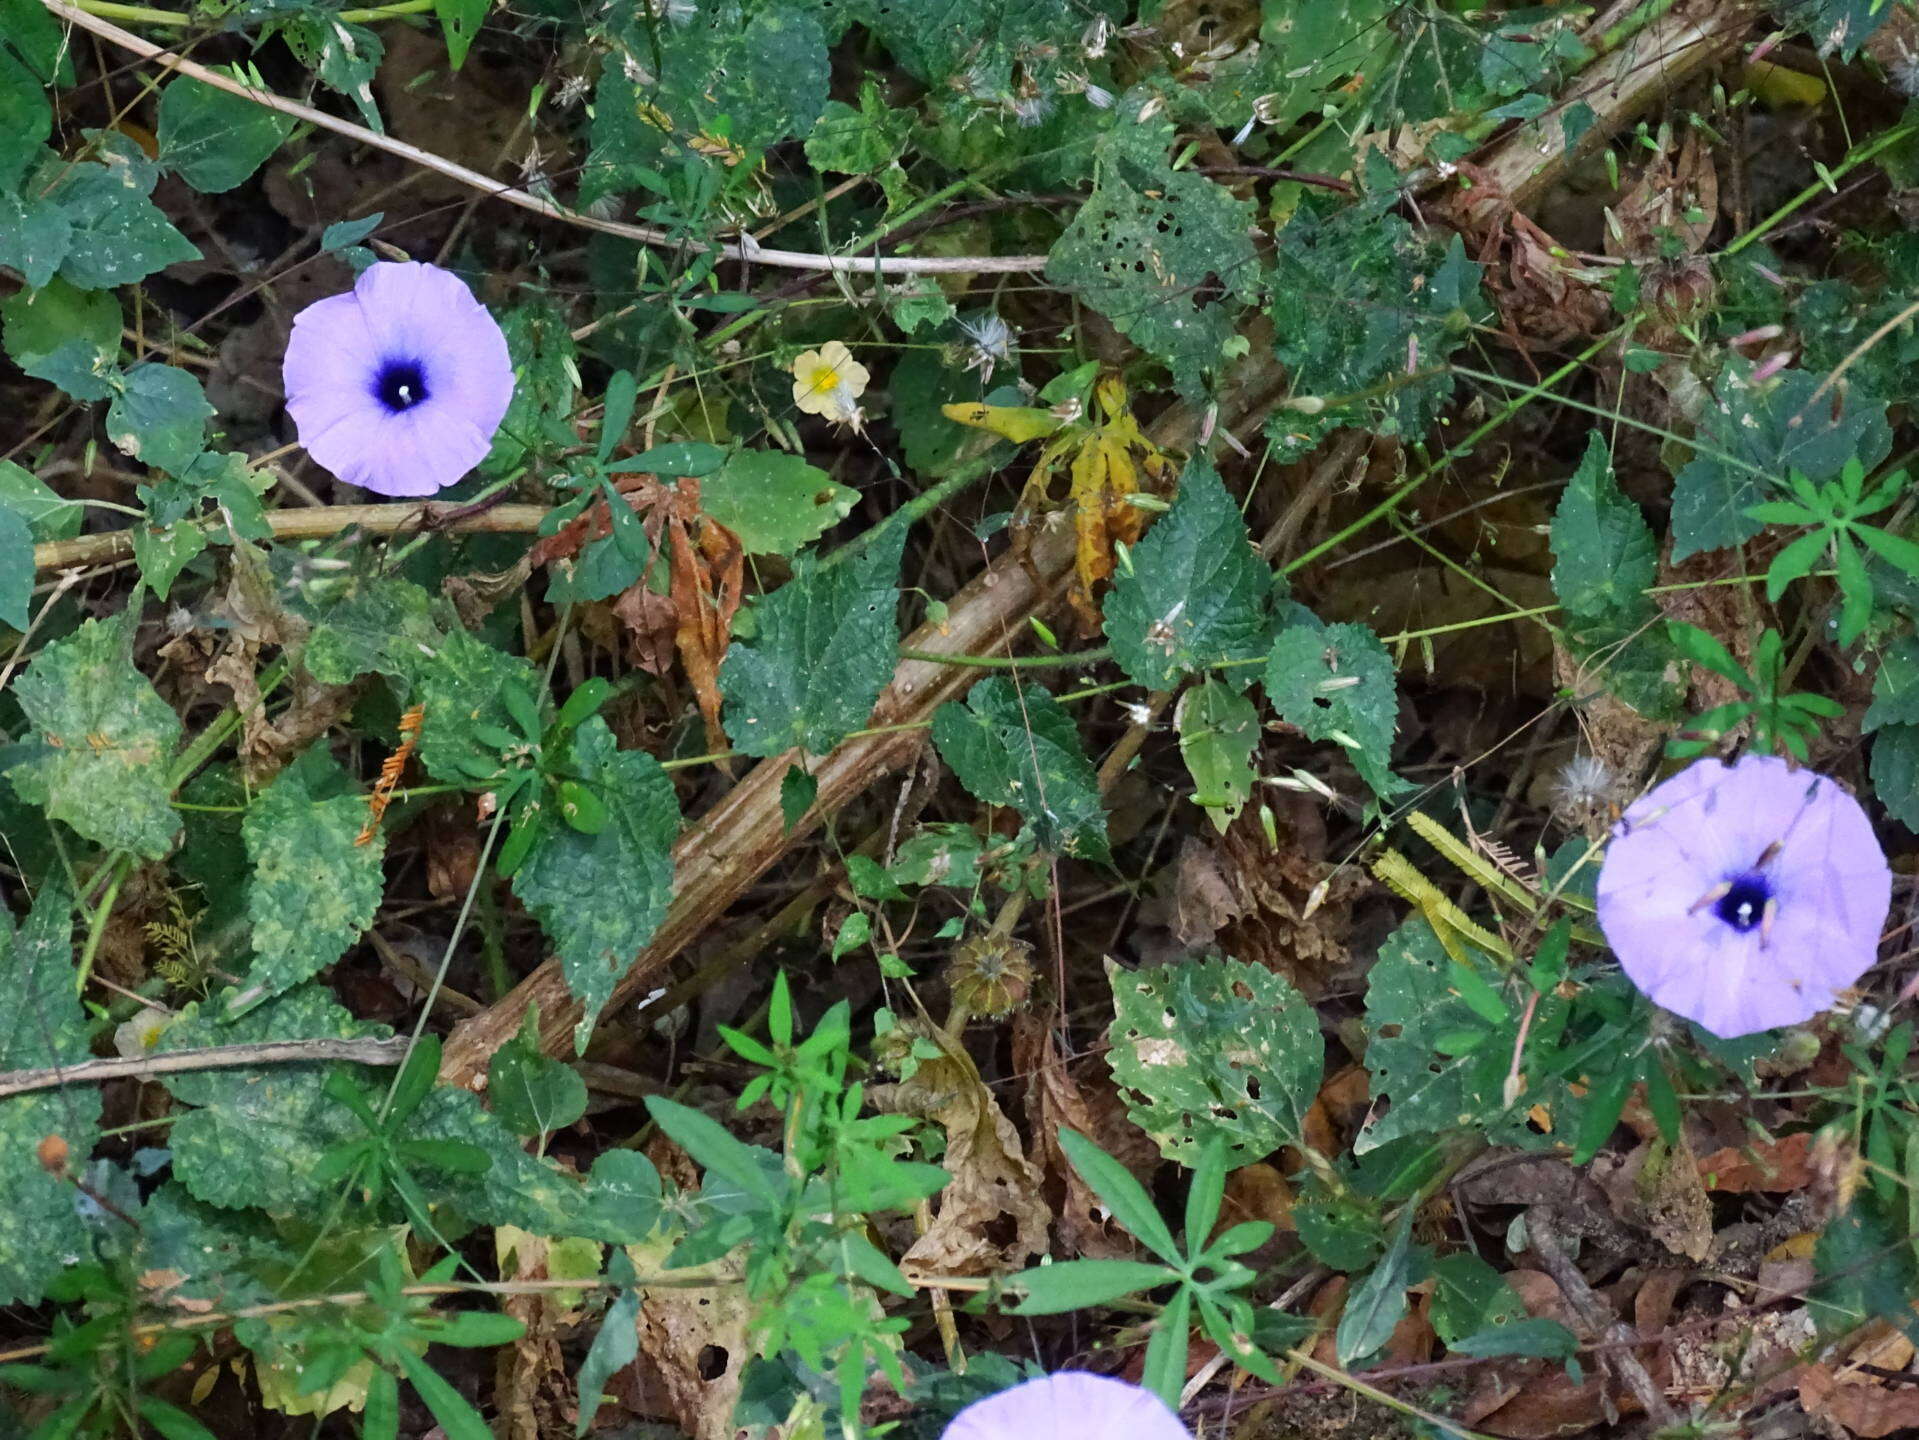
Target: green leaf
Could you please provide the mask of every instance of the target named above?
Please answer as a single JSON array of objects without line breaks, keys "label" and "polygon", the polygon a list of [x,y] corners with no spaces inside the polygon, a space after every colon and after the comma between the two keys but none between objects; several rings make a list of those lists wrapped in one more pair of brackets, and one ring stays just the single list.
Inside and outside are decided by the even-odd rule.
[{"label": "green leaf", "polygon": [[522,1031],[498,1051],[490,1064],[487,1091],[494,1114],[517,1135],[538,1136],[567,1127],[584,1115],[588,1099],[585,1083],[572,1068],[543,1054],[537,1042],[536,1011],[530,1011]]},{"label": "green leaf", "polygon": [[6,772],[19,794],[83,836],[109,848],[130,850],[150,860],[163,857],[180,831],[180,823],[170,804],[169,762],[182,733],[181,720],[132,664],[130,626],[138,617],[131,610],[111,621],[89,620],[70,636],[45,647],[14,684],[18,702],[42,749],[38,755]]},{"label": "green leaf", "polygon": [[292,120],[265,106],[182,75],[168,82],[159,102],[159,163],[177,173],[187,184],[204,193],[221,193],[241,185],[275,152],[292,127]]},{"label": "green leaf", "polygon": [[55,383],[72,398],[87,402],[107,399],[112,393],[122,328],[120,303],[114,294],[82,290],[57,277],[41,288],[17,292],[0,302],[0,316],[6,352],[28,375]]},{"label": "green leaf", "polygon": [[[34,194],[15,196],[0,188],[0,264],[18,271],[32,290],[46,285],[55,277],[71,246],[72,226],[58,203]],[[4,90],[8,68],[7,58],[0,53],[0,90]],[[4,98],[0,96],[0,123],[4,123]],[[0,168],[11,162],[0,158]]]},{"label": "green leaf", "polygon": [[1862,731],[1870,733],[1890,724],[1919,724],[1919,638],[1907,636],[1889,645],[1883,653],[1873,683],[1873,699],[1862,722]]},{"label": "green leaf", "polygon": [[724,1127],[701,1112],[662,1097],[647,1097],[647,1111],[665,1134],[680,1146],[697,1164],[730,1182],[737,1190],[767,1206],[777,1204],[780,1198],[761,1158],[771,1154],[760,1147],[747,1145],[733,1137]]},{"label": "green leaf", "polygon": [[796,764],[788,767],[781,777],[780,801],[784,828],[790,831],[801,820],[816,801],[819,789],[817,778]]},{"label": "green leaf", "polygon": [[605,1397],[605,1388],[612,1376],[634,1362],[638,1354],[639,1293],[627,1288],[621,1291],[607,1310],[600,1328],[580,1368],[578,1375],[578,1412],[575,1432],[578,1437],[586,1436]]},{"label": "green leaf", "polygon": [[165,600],[181,570],[207,548],[207,534],[200,526],[188,521],[169,526],[136,525],[132,530],[135,560],[142,578],[158,599]]},{"label": "green leaf", "polygon": [[150,1395],[143,1395],[137,1401],[137,1411],[142,1419],[165,1440],[216,1440],[212,1433],[190,1414],[167,1402]]},{"label": "green leaf", "polygon": [[532,451],[563,448],[576,442],[570,421],[579,389],[577,350],[565,313],[551,300],[544,297],[506,310],[499,319],[516,375],[512,398],[481,469],[490,478],[510,473]]},{"label": "green leaf", "polygon": [[935,710],[931,734],[941,757],[973,796],[990,804],[1011,806],[1026,820],[1040,846],[1065,855],[1103,861],[1109,857],[1105,813],[1096,774],[1084,752],[1074,720],[1051,694],[1030,684],[1023,686],[996,676],[975,685],[966,703],[948,702]]},{"label": "green leaf", "polygon": [[61,276],[82,290],[100,290],[137,282],[169,265],[201,258],[201,252],[173,227],[149,198],[158,171],[130,141],[116,135],[103,145],[99,162],[70,163],[54,168],[46,194],[59,204],[72,230],[60,270]]},{"label": "green leaf", "polygon": [[1919,1330],[1910,1302],[1919,1284],[1910,1237],[1894,1213],[1868,1188],[1862,1187],[1847,1207],[1832,1218],[1821,1229],[1814,1251],[1815,1285],[1805,1303],[1822,1336],[1834,1336],[1873,1320],[1891,1321],[1910,1338]]},{"label": "green leaf", "polygon": [[1637,505],[1625,497],[1613,477],[1611,458],[1601,431],[1590,432],[1586,453],[1560,500],[1552,522],[1551,537],[1555,561],[1552,576],[1553,588],[1567,617],[1578,620],[1618,617],[1637,620],[1651,613],[1654,605],[1645,592],[1657,579],[1657,544]]},{"label": "green leaf", "polygon": [[1260,737],[1257,709],[1251,700],[1235,692],[1227,682],[1211,678],[1183,693],[1174,713],[1181,753],[1194,784],[1193,802],[1206,810],[1216,829],[1223,833],[1250,797],[1256,776],[1251,762]]},{"label": "green leaf", "polygon": [[384,127],[372,94],[372,81],[384,54],[384,45],[374,32],[360,25],[341,21],[321,10],[296,11],[278,24],[278,31],[302,66],[330,87],[352,100],[368,128],[384,134]]},{"label": "green leaf", "polygon": [[575,1037],[582,1050],[596,1018],[616,984],[650,940],[666,912],[673,885],[672,849],[681,820],[672,782],[653,757],[639,751],[619,751],[606,721],[596,716],[582,724],[573,742],[573,766],[607,806],[608,825],[593,836],[559,823],[545,825],[513,877],[513,889],[539,921],[556,948],[569,989],[585,1009]]},{"label": "green leaf", "polygon": [[1257,294],[1260,273],[1251,235],[1252,207],[1200,174],[1161,167],[1129,181],[1120,162],[1103,167],[1097,185],[1048,255],[1047,281],[1076,293],[1139,347],[1168,364],[1179,392],[1190,399],[1204,394],[1208,378],[1222,362],[1239,310]]},{"label": "green leaf", "polygon": [[708,516],[737,533],[747,554],[793,555],[847,516],[859,496],[798,456],[778,451],[748,450],[732,454],[719,472],[701,481],[701,507]]},{"label": "green leaf", "polygon": [[478,32],[490,8],[491,0],[435,0],[434,8],[436,16],[442,24],[450,68],[460,70],[473,39]]},{"label": "green leaf", "polygon": [[[359,569],[311,595],[295,589],[289,607],[311,623],[301,659],[311,676],[322,684],[342,685],[372,671],[405,683],[424,672],[443,665],[450,669],[461,662],[439,656],[448,639],[434,617],[434,598],[419,586],[396,576],[381,575],[370,569]],[[440,686],[437,694],[447,702],[470,697],[473,688],[449,682]],[[453,715],[436,716],[436,724],[452,724]],[[436,757],[445,763],[446,751],[436,750]]]},{"label": "green leaf", "polygon": [[1771,7],[1782,25],[1793,30],[1803,31],[1822,57],[1837,54],[1840,60],[1850,62],[1864,44],[1892,15],[1894,7],[1885,0],[1771,0]]},{"label": "green leaf", "polygon": [[1822,379],[1804,371],[1789,368],[1757,390],[1744,380],[1750,369],[1736,366],[1723,379],[1718,397],[1700,415],[1698,436],[1721,454],[1698,453],[1676,476],[1673,494],[1672,529],[1674,563],[1703,551],[1737,545],[1758,534],[1763,526],[1746,512],[1765,498],[1762,479],[1795,471],[1814,482],[1835,478],[1851,458],[1870,469],[1886,457],[1891,444],[1882,404],[1855,390],[1839,402],[1833,393],[1814,398]]},{"label": "green leaf", "polygon": [[1229,1146],[1234,1164],[1250,1163],[1304,1137],[1304,1115],[1316,1096],[1323,1070],[1324,1048],[1314,1010],[1283,976],[1260,965],[1213,956],[1129,971],[1108,962],[1116,1016],[1109,1030],[1109,1061],[1131,1117],[1168,1158],[1193,1168],[1207,1143],[1216,1139]]},{"label": "green leaf", "polygon": [[1893,817],[1910,829],[1919,828],[1919,723],[1901,723],[1883,724],[1874,736],[1870,772],[1874,795]]},{"label": "green leaf", "polygon": [[610,36],[615,48],[602,65],[582,194],[587,201],[646,184],[646,172],[664,159],[698,155],[689,142],[702,135],[754,153],[811,130],[826,106],[830,76],[825,34],[816,14],[809,8],[777,6],[748,8],[737,0],[721,0],[682,24],[662,25],[637,19],[615,26]]},{"label": "green leaf", "polygon": [[300,984],[340,958],[373,920],[383,892],[384,837],[376,827],[367,844],[356,843],[369,815],[365,797],[353,788],[322,742],[308,749],[253,801],[241,831],[251,868],[245,901],[255,955],[236,1007],[278,995]]},{"label": "green leaf", "polygon": [[1384,1345],[1408,1310],[1406,1290],[1410,1282],[1411,1228],[1415,1207],[1409,1204],[1405,1206],[1385,1254],[1353,1289],[1343,1310],[1335,1335],[1336,1357],[1341,1367],[1348,1367],[1374,1354]]},{"label": "green leaf", "polygon": [[448,1440],[493,1440],[492,1431],[471,1404],[423,1358],[405,1345],[389,1346],[388,1352],[397,1362]]},{"label": "green leaf", "polygon": [[[513,720],[501,695],[511,687],[536,696],[542,691],[538,672],[526,659],[497,650],[458,628],[446,634],[437,647],[421,647],[402,658],[414,684],[416,698],[427,707],[417,748],[422,763],[434,778],[445,783],[470,783],[475,776],[499,771],[503,765],[501,748],[481,738],[481,733],[508,730]],[[375,613],[398,604],[408,616],[418,617],[417,602],[405,594],[388,591],[372,604]]]},{"label": "green leaf", "polygon": [[1478,1255],[1466,1250],[1440,1258],[1433,1266],[1432,1323],[1441,1341],[1450,1348],[1462,1340],[1497,1326],[1505,1326],[1526,1318],[1526,1309],[1505,1279]]},{"label": "green leaf", "polygon": [[[278,1215],[317,1209],[329,1197],[315,1173],[326,1151],[365,1136],[359,1122],[325,1093],[326,1078],[337,1070],[360,1077],[370,1086],[383,1072],[328,1062],[170,1074],[163,1082],[176,1100],[194,1108],[178,1118],[167,1136],[177,1176],[198,1201],[226,1209],[253,1207]],[[231,1021],[217,1018],[226,1008],[224,998],[187,1007],[159,1038],[160,1051],[286,1039],[355,1038],[383,1032],[352,1017],[321,985],[311,984],[273,998]]]},{"label": "green leaf", "polygon": [[[467,1090],[442,1086],[430,1090],[402,1133],[402,1143],[447,1146],[455,1156],[472,1151],[471,1160],[459,1160],[459,1168],[436,1175],[436,1186],[467,1220],[488,1225],[512,1225],[538,1235],[571,1236],[587,1228],[588,1200],[578,1178],[527,1152],[521,1139]],[[485,1156],[484,1169],[471,1162]]]},{"label": "green leaf", "polygon": [[[1369,973],[1366,1001],[1367,1062],[1376,1114],[1355,1139],[1353,1151],[1362,1155],[1402,1136],[1446,1133],[1480,1122],[1504,1109],[1498,1084],[1484,1085],[1471,1053],[1441,1057],[1438,1040],[1449,1034],[1484,1031],[1486,1027],[1456,992],[1452,960],[1425,919],[1414,918],[1389,935]],[[1481,977],[1497,982],[1497,973],[1486,969]],[[1475,966],[1490,966],[1470,950]],[[1381,1101],[1389,1102],[1383,1114],[1376,1112]]]},{"label": "green leaf", "polygon": [[0,624],[23,632],[28,628],[35,572],[33,535],[28,520],[10,506],[0,502]]},{"label": "green leaf", "polygon": [[1391,799],[1406,787],[1389,769],[1398,711],[1397,690],[1391,656],[1372,631],[1361,625],[1345,623],[1322,627],[1300,622],[1281,631],[1272,648],[1264,677],[1268,696],[1281,719],[1299,728],[1311,741],[1335,740],[1343,746],[1356,770],[1382,799]]},{"label": "green leaf", "polygon": [[1183,1259],[1172,1234],[1147,1191],[1122,1164],[1089,1139],[1064,1126],[1058,1132],[1059,1143],[1072,1166],[1121,1225],[1154,1254],[1176,1265]]},{"label": "green leaf", "polygon": [[79,532],[86,510],[82,502],[61,496],[24,468],[10,461],[0,460],[0,506],[10,509],[27,521],[34,541],[44,541],[70,538]]},{"label": "green leaf", "polygon": [[[38,1146],[50,1134],[66,1141],[70,1168],[83,1169],[96,1141],[102,1101],[97,1086],[70,1086],[0,1100],[0,1209],[0,1304],[38,1304],[50,1282],[67,1270],[70,1257],[88,1254],[89,1246],[70,1182],[47,1172],[38,1161]],[[16,933],[10,913],[0,906],[0,1069],[41,1068],[88,1058],[88,1027],[74,988],[72,899],[58,884],[44,883],[25,922]]]},{"label": "green leaf", "polygon": [[1127,1296],[1166,1286],[1179,1280],[1178,1272],[1162,1265],[1125,1260],[1090,1259],[1065,1261],[1030,1269],[1005,1281],[1008,1289],[1020,1297],[1010,1312],[1023,1315],[1057,1314],[1106,1305]]},{"label": "green leaf", "polygon": [[182,471],[204,448],[205,422],[214,413],[198,380],[184,370],[167,365],[142,364],[127,372],[124,387],[115,393],[107,415],[106,428],[109,439],[125,453],[151,467],[170,472]]},{"label": "green leaf", "polygon": [[1577,1337],[1563,1325],[1550,1319],[1522,1318],[1493,1327],[1451,1343],[1448,1347],[1458,1354],[1482,1357],[1507,1355],[1567,1360],[1577,1353],[1580,1344]]},{"label": "green leaf", "polygon": [[912,137],[913,112],[888,108],[878,85],[869,79],[861,83],[858,108],[830,99],[805,142],[806,159],[815,169],[850,175],[873,174],[897,159]]},{"label": "green leaf", "polygon": [[766,758],[796,747],[823,756],[853,730],[866,723],[895,666],[897,583],[906,527],[894,524],[839,564],[824,564],[809,556],[795,561],[793,579],[754,606],[755,636],[732,643],[719,673],[726,731],[733,744],[747,755]]},{"label": "green leaf", "polygon": [[1121,571],[1105,604],[1104,628],[1119,663],[1133,681],[1151,690],[1171,690],[1182,677],[1231,660],[1251,659],[1259,654],[1265,634],[1266,604],[1273,576],[1254,548],[1237,505],[1209,463],[1197,459],[1188,464],[1172,507],[1131,552],[1131,567]]}]

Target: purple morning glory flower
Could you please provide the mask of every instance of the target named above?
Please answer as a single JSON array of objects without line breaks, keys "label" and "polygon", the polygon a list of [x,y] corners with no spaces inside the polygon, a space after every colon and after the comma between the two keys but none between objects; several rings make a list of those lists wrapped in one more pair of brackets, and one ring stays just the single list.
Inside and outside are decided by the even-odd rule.
[{"label": "purple morning glory flower", "polygon": [[379,262],[363,270],[352,292],[317,300],[296,316],[282,367],[286,400],[301,443],[316,462],[347,482],[389,496],[428,496],[456,482],[484,458],[513,394],[514,373],[505,338],[491,315],[455,275],[431,264]]},{"label": "purple morning glory flower", "polygon": [[1832,780],[1776,757],[1748,755],[1731,765],[1705,758],[1657,786],[1627,809],[1607,849],[1597,886],[1599,924],[1629,977],[1656,1003],[1727,1039],[1805,1021],[1831,1005],[1837,992],[1855,982],[1872,964],[1890,903],[1890,870],[1860,804]]},{"label": "purple morning glory flower", "polygon": [[1157,1395],[1125,1382],[1084,1372],[1064,1372],[1031,1380],[977,1402],[962,1410],[944,1430],[942,1440],[1190,1440],[1189,1431]]}]

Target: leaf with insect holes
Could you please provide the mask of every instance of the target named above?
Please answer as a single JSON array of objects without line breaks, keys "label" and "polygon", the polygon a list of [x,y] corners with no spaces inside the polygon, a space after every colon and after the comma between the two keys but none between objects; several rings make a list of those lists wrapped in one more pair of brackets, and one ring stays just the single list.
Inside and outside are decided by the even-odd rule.
[{"label": "leaf with insect holes", "polygon": [[254,958],[246,974],[241,996],[248,1005],[295,987],[338,959],[373,920],[383,892],[385,837],[376,824],[364,845],[356,842],[371,818],[366,800],[332,759],[326,744],[312,746],[284,770],[249,808],[241,830],[250,864],[246,901]]},{"label": "leaf with insect holes", "polygon": [[511,688],[531,697],[543,693],[538,671],[528,660],[497,650],[465,631],[455,629],[424,654],[407,658],[415,698],[426,707],[420,730],[418,754],[428,773],[441,782],[465,784],[503,769],[502,748],[484,737],[518,733],[513,715],[502,695]]},{"label": "leaf with insect holes", "polygon": [[1227,661],[1254,658],[1262,649],[1272,574],[1253,547],[1238,506],[1210,464],[1198,458],[1188,464],[1172,507],[1131,551],[1131,567],[1120,572],[1104,605],[1104,628],[1119,663],[1133,681],[1151,690],[1171,690],[1181,678]]},{"label": "leaf with insect holes", "polygon": [[1216,677],[1184,691],[1174,714],[1181,754],[1194,783],[1193,802],[1206,810],[1215,828],[1223,834],[1250,798],[1256,775],[1251,761],[1260,735],[1257,709],[1252,701]]},{"label": "leaf with insect holes", "polygon": [[1853,459],[1869,471],[1888,455],[1891,439],[1883,405],[1864,393],[1829,389],[1820,395],[1821,377],[1790,368],[1757,388],[1750,383],[1751,368],[1737,364],[1720,380],[1716,394],[1700,414],[1698,433],[1703,445],[1675,477],[1672,514],[1673,562],[1701,552],[1738,545],[1760,533],[1764,524],[1747,513],[1766,498],[1768,478],[1796,471],[1814,483],[1832,479]]},{"label": "leaf with insect holes", "polygon": [[1364,626],[1345,623],[1322,627],[1304,620],[1281,631],[1271,649],[1264,677],[1268,696],[1281,719],[1299,728],[1311,741],[1334,740],[1343,747],[1353,765],[1381,799],[1389,800],[1408,788],[1389,768],[1399,708],[1392,658],[1376,635]]},{"label": "leaf with insect holes", "polygon": [[595,715],[581,725],[573,740],[569,770],[605,805],[607,824],[591,835],[553,816],[547,819],[512,879],[513,889],[552,941],[570,992],[585,1010],[575,1034],[582,1050],[598,1013],[663,920],[673,889],[674,866],[672,850],[681,819],[672,783],[656,759],[640,751],[620,751],[606,722]]},{"label": "leaf with insect holes", "polygon": [[15,682],[14,691],[40,752],[6,772],[18,794],[94,842],[156,860],[164,855],[179,833],[180,823],[170,804],[169,761],[183,731],[180,719],[131,663],[130,628],[138,616],[131,610],[112,620],[87,620],[71,635],[45,646]]},{"label": "leaf with insect holes", "polygon": [[1032,685],[1021,686],[996,676],[974,686],[965,704],[949,701],[935,710],[931,735],[941,757],[973,796],[990,804],[1011,806],[1026,820],[1040,846],[1072,857],[1104,861],[1109,857],[1105,813],[1093,767],[1084,752],[1074,720],[1051,694]]},{"label": "leaf with insect holes", "polygon": [[[1144,351],[1167,362],[1179,393],[1192,400],[1206,393],[1207,379],[1223,363],[1239,310],[1257,296],[1261,271],[1251,236],[1252,207],[1215,182],[1190,170],[1135,167],[1117,160],[1102,169],[1094,188],[1049,254],[1046,279],[1077,295]],[[1121,103],[1137,107],[1150,98],[1144,89]]]},{"label": "leaf with insect holes", "polygon": [[59,274],[81,290],[103,290],[140,281],[171,264],[200,259],[201,254],[148,198],[159,172],[129,137],[109,132],[101,141],[98,161],[58,162],[42,169],[33,179],[34,191],[58,202],[71,229]]},{"label": "leaf with insect holes", "polygon": [[[76,1173],[83,1170],[96,1142],[102,1101],[96,1085],[69,1086],[0,1100],[0,1258],[0,1304],[37,1305],[49,1284],[89,1249],[71,1181],[42,1165],[42,1145],[52,1136],[64,1145],[65,1167]],[[88,1026],[74,987],[72,898],[59,884],[43,882],[30,914],[17,930],[7,909],[0,911],[0,1070],[42,1068],[89,1058]]]},{"label": "leaf with insect holes", "polygon": [[870,717],[875,702],[894,671],[896,643],[897,580],[907,527],[896,523],[871,539],[859,552],[830,565],[808,555],[796,561],[792,579],[754,606],[755,636],[732,643],[719,672],[727,736],[744,753],[765,759],[796,747],[823,756]]},{"label": "leaf with insect holes", "polygon": [[1304,1115],[1316,1097],[1323,1071],[1324,1047],[1314,1009],[1284,977],[1266,967],[1216,955],[1131,972],[1107,962],[1116,1015],[1109,1031],[1110,1062],[1134,1123],[1149,1135],[1167,1158],[1193,1167],[1207,1142],[1216,1138],[1228,1145],[1235,1164],[1251,1163],[1304,1136]]}]

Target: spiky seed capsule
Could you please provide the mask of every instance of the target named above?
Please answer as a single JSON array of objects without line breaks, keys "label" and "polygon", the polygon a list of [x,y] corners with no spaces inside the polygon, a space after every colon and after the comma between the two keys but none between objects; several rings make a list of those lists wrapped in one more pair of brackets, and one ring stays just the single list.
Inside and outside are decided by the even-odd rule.
[{"label": "spiky seed capsule", "polygon": [[1033,976],[1030,945],[1016,939],[988,934],[962,941],[955,949],[949,971],[949,981],[955,1003],[969,1015],[981,1018],[1000,1018],[1023,1006],[1030,993]]}]

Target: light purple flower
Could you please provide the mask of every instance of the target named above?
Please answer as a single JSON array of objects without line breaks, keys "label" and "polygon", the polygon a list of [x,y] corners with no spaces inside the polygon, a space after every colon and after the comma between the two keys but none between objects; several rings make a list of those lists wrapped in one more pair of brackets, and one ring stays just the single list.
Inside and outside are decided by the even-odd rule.
[{"label": "light purple flower", "polygon": [[1155,1394],[1128,1383],[1083,1372],[1064,1372],[1031,1380],[977,1402],[962,1410],[947,1427],[941,1440],[1190,1440],[1189,1431]]},{"label": "light purple flower", "polygon": [[495,319],[454,274],[429,264],[380,262],[362,271],[353,291],[316,301],[295,318],[282,369],[288,409],[311,458],[344,481],[389,496],[428,496],[456,482],[484,458],[513,394],[514,375],[506,341]]},{"label": "light purple flower", "polygon": [[1890,902],[1890,871],[1860,804],[1830,778],[1788,765],[1783,759],[1749,754],[1731,766],[1705,758],[1657,786],[1627,809],[1607,850],[1597,885],[1598,922],[1629,977],[1656,1003],[1725,1039],[1803,1022],[1825,1009],[1872,965]]}]

